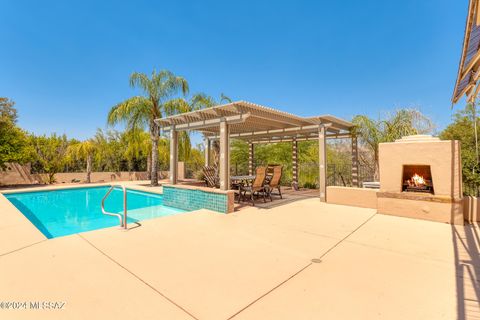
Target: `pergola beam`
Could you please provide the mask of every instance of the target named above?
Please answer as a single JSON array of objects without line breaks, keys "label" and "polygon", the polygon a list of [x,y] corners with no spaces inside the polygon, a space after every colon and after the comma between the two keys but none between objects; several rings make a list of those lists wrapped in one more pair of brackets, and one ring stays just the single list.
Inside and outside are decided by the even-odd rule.
[{"label": "pergola beam", "polygon": [[[297,135],[299,136],[289,137],[269,137],[261,139],[252,140],[252,143],[256,144],[269,143],[287,142],[291,142],[295,139],[297,141],[305,141],[318,140],[318,131],[317,129],[316,133],[312,133],[311,135],[305,136]],[[351,135],[349,134],[327,134],[325,139],[347,139],[351,137]]]},{"label": "pergola beam", "polygon": [[[183,124],[179,124],[174,126],[174,130],[180,131],[185,130],[198,130],[211,127],[220,125],[221,122],[225,122],[229,124],[241,123],[246,121],[250,117],[250,113],[246,113],[244,114],[230,116],[199,121],[195,122],[191,122]],[[171,126],[163,127],[163,131],[171,131],[173,127]]]},{"label": "pergola beam", "polygon": [[300,126],[302,125],[302,122],[295,119],[289,119],[282,117],[275,116],[269,115],[265,115],[255,114],[255,118],[270,122],[277,122],[283,124],[283,125]]},{"label": "pergola beam", "polygon": [[[257,140],[254,138],[277,138],[282,139],[295,137],[299,137],[303,135],[308,134],[317,136],[319,125],[308,125],[310,126],[295,127],[257,131],[244,132],[240,133],[231,134],[230,138],[244,139],[253,140]],[[322,124],[329,131],[333,131],[333,134],[329,135],[329,137],[342,138],[349,138],[351,134],[347,133],[341,134],[339,130],[331,128],[331,124]],[[220,136],[210,136],[209,139],[218,139]]]}]

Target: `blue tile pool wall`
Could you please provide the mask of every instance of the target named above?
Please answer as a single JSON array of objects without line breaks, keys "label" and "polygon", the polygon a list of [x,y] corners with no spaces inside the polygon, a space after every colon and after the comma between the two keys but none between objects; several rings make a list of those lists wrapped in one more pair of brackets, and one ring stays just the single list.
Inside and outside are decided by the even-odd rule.
[{"label": "blue tile pool wall", "polygon": [[164,186],[163,189],[163,201],[164,205],[182,209],[185,210],[192,210],[207,209],[223,213],[228,213],[228,194],[208,192],[202,190],[186,189]]}]

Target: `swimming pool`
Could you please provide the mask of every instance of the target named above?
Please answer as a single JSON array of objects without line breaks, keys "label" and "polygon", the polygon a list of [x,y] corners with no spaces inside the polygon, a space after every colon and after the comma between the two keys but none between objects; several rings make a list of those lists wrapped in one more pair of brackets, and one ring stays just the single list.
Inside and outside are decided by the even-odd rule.
[{"label": "swimming pool", "polygon": [[[53,238],[107,227],[118,226],[119,222],[117,217],[102,214],[101,207],[101,201],[110,187],[98,187],[59,189],[55,190],[4,194],[4,196],[48,238]],[[163,195],[127,189],[127,200],[128,215],[127,222],[132,223],[137,221],[183,213],[188,211],[163,205]],[[123,213],[123,193],[121,188],[115,188],[105,202],[105,208],[107,212]]]}]

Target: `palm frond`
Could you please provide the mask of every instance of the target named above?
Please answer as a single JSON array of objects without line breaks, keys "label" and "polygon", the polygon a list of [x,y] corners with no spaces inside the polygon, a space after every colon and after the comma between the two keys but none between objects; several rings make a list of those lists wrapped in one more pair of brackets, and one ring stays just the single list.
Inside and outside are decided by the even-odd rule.
[{"label": "palm frond", "polygon": [[186,79],[180,76],[176,76],[171,72],[166,70],[162,70],[153,80],[155,84],[159,89],[160,95],[160,99],[166,99],[180,92],[185,96],[189,91],[189,87],[188,83]]},{"label": "palm frond", "polygon": [[109,125],[113,125],[122,123],[128,125],[126,126],[130,128],[141,127],[145,127],[148,122],[150,116],[150,112],[152,108],[152,102],[148,99],[144,97],[139,96],[135,96],[124,101],[112,107],[107,116],[107,121]]},{"label": "palm frond", "polygon": [[166,101],[163,106],[165,115],[165,116],[169,116],[181,113],[184,113],[192,111],[192,108],[190,104],[183,98],[176,98]]},{"label": "palm frond", "polygon": [[223,94],[225,93],[221,93],[220,97],[220,101],[221,103],[228,102],[226,103],[231,103],[233,102],[232,99],[225,95]]},{"label": "palm frond", "polygon": [[151,81],[146,74],[138,72],[133,72],[130,76],[129,82],[131,87],[138,87],[142,89],[146,94],[150,95],[153,87]]}]

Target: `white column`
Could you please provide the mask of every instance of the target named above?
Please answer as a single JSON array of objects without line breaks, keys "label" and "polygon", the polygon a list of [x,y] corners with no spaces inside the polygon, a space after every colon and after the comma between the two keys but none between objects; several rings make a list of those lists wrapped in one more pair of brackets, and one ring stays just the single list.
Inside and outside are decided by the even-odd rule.
[{"label": "white column", "polygon": [[210,139],[206,138],[204,142],[205,146],[204,145],[205,151],[205,166],[210,166],[211,164],[211,154],[211,144]]},{"label": "white column", "polygon": [[220,169],[220,190],[228,190],[230,187],[230,167],[229,160],[229,125],[224,120],[220,124]]},{"label": "white column", "polygon": [[327,166],[326,159],[326,128],[322,124],[319,128],[319,140],[318,138],[319,146],[319,178],[320,196],[320,200],[325,203],[327,198],[326,189]]},{"label": "white column", "polygon": [[177,170],[178,162],[178,133],[172,125],[170,132],[170,184],[177,184],[177,180],[178,174]]}]

